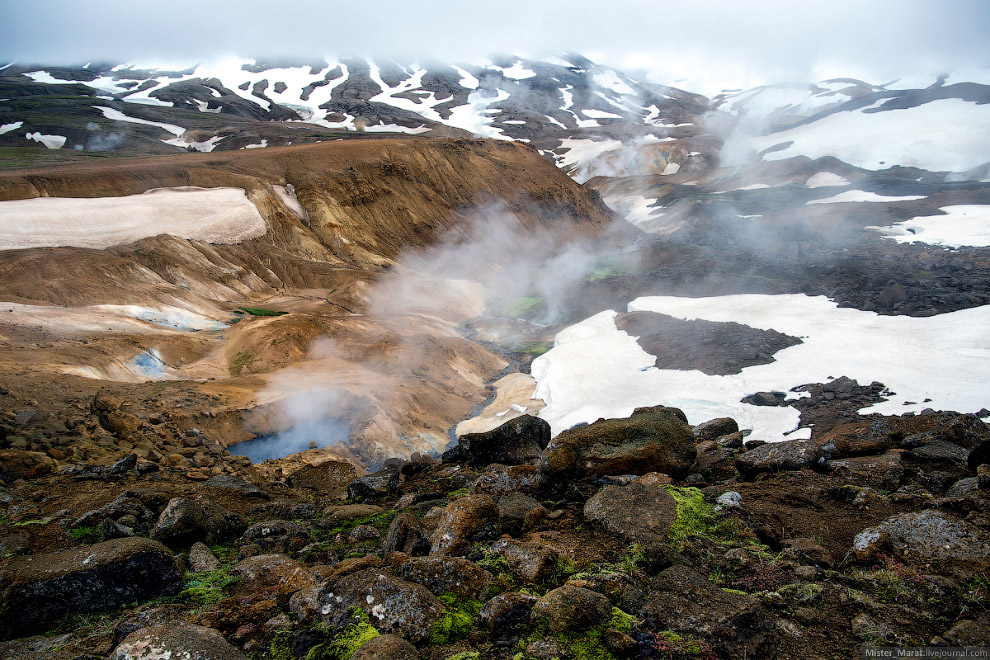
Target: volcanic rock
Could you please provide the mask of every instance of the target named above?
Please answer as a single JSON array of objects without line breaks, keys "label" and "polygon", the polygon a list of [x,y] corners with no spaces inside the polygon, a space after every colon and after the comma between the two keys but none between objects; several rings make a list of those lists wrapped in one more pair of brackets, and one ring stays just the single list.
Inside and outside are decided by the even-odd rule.
[{"label": "volcanic rock", "polygon": [[347,499],[360,498],[370,498],[383,497],[394,493],[398,486],[400,474],[398,467],[388,465],[375,473],[352,480],[347,487]]},{"label": "volcanic rock", "polygon": [[603,488],[585,503],[584,514],[586,520],[599,523],[608,531],[617,535],[632,543],[638,543],[649,546],[666,541],[671,526],[676,518],[677,510],[675,499],[664,489],[635,482],[625,486],[610,485]]},{"label": "volcanic rock", "polygon": [[751,449],[740,455],[736,459],[736,465],[742,475],[750,478],[761,472],[776,472],[818,467],[825,457],[825,452],[820,443],[810,440],[797,439],[770,443]]},{"label": "volcanic rock", "polygon": [[54,553],[42,553],[11,558],[0,570],[0,587],[3,597],[0,606],[0,636],[6,639],[31,633],[68,613],[100,611],[177,592],[181,586],[180,576],[170,551],[158,541],[134,537],[111,540],[91,546]]},{"label": "volcanic rock", "polygon": [[185,660],[249,660],[245,654],[225,640],[222,634],[215,629],[184,623],[172,625],[146,627],[131,633],[114,650],[112,660],[150,660],[154,658],[181,658]]},{"label": "volcanic rock", "polygon": [[377,636],[366,643],[351,656],[349,660],[418,660],[418,652],[415,646],[398,636],[385,634]]},{"label": "volcanic rock", "polygon": [[558,483],[568,475],[600,476],[662,472],[677,477],[685,476],[696,457],[694,438],[682,412],[676,409],[659,406],[651,408],[637,408],[629,418],[600,420],[590,425],[567,430],[555,437],[545,449],[539,469],[550,483]]},{"label": "volcanic rock", "polygon": [[570,585],[565,586],[552,590],[537,600],[533,607],[531,615],[533,620],[546,619],[550,632],[584,631],[600,626],[603,621],[607,621],[611,611],[611,604],[607,597],[590,590]]},{"label": "volcanic rock", "polygon": [[498,509],[493,499],[486,495],[468,495],[451,503],[443,510],[436,528],[430,538],[432,544],[430,555],[453,555],[465,551],[471,542],[496,536],[498,532]]},{"label": "volcanic rock", "polygon": [[398,634],[414,643],[426,640],[429,636],[433,625],[444,611],[444,607],[430,591],[424,587],[392,576],[377,569],[366,569],[329,582],[321,587],[316,597],[318,612],[324,621],[331,622],[346,614],[351,607],[359,607],[367,613],[371,622],[380,632]]},{"label": "volcanic rock", "polygon": [[447,593],[452,593],[463,599],[481,600],[487,594],[492,578],[490,573],[469,560],[452,557],[410,557],[402,563],[398,570],[399,577],[424,586],[437,596]]},{"label": "volcanic rock", "polygon": [[495,463],[505,465],[515,465],[539,462],[542,450],[549,444],[551,433],[549,424],[542,419],[528,415],[522,415],[506,422],[497,428],[487,432],[467,434],[460,437],[457,445],[443,454],[444,462],[465,461],[473,466],[480,467]]}]

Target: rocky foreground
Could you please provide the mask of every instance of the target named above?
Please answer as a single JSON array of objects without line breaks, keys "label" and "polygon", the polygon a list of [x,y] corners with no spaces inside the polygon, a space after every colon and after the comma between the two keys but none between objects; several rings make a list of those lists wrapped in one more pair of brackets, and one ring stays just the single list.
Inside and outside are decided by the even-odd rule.
[{"label": "rocky foreground", "polygon": [[[4,511],[0,520],[0,647],[3,659],[328,659],[483,658],[608,660],[614,658],[851,658],[864,646],[990,645],[990,427],[973,415],[940,412],[896,417],[865,416],[808,440],[750,444],[728,417],[691,427],[678,409],[657,407],[566,431],[552,439],[544,421],[524,415],[491,432],[466,436],[440,460],[389,461],[374,474],[359,476],[351,464],[333,461],[303,467],[280,482],[254,483],[236,474],[202,475],[124,455],[114,465],[80,465],[47,474],[1,473]],[[16,450],[4,449],[0,463],[15,466]]]}]

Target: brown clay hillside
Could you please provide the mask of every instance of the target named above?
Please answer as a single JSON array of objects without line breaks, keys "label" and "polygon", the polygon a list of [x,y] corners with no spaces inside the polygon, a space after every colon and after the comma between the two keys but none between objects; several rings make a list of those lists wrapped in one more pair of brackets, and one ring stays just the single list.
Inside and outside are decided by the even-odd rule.
[{"label": "brown clay hillside", "polygon": [[[334,393],[319,412],[349,421],[352,444],[319,451],[367,463],[419,451],[442,451],[449,429],[486,398],[486,386],[507,364],[502,358],[465,338],[457,325],[479,312],[483,291],[426,280],[415,284],[441,299],[434,309],[366,316],[367,302],[383,272],[389,272],[403,250],[418,249],[466,233],[477,209],[499,208],[523,234],[555,237],[594,236],[614,219],[606,207],[526,145],[496,140],[421,139],[348,141],[230,153],[135,159],[98,168],[83,165],[0,174],[0,201],[49,197],[121,197],[171,187],[240,188],[257,209],[267,228],[264,234],[230,246],[160,234],[107,248],[43,247],[0,251],[0,359],[5,411],[47,409],[51,418],[80,431],[71,448],[53,448],[44,423],[20,447],[38,461],[98,460],[134,447],[145,459],[170,461],[209,474],[225,470],[223,453],[203,460],[196,452],[180,452],[182,432],[196,426],[222,446],[291,426],[296,420],[285,412],[283,402],[304,390]],[[238,325],[196,332],[131,318],[135,312],[97,305],[132,306],[194,314]],[[137,419],[132,429],[109,428],[87,409],[98,391],[111,392]],[[272,309],[290,314],[276,318],[235,313],[240,307]],[[161,425],[147,424],[148,418],[169,420]],[[109,433],[114,443],[96,441]]]}]

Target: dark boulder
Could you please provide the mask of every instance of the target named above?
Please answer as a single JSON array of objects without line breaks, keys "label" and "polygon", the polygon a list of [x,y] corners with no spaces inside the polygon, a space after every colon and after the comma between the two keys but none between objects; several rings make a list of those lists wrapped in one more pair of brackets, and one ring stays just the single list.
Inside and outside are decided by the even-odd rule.
[{"label": "dark boulder", "polygon": [[523,415],[510,420],[493,430],[481,433],[467,434],[460,438],[457,445],[443,454],[444,462],[464,461],[475,467],[482,467],[494,463],[506,465],[518,465],[538,462],[542,451],[550,441],[551,435],[550,425],[545,421],[530,415]]},{"label": "dark boulder", "polygon": [[177,592],[181,587],[181,580],[171,552],[159,542],[142,538],[132,537],[111,540],[88,547],[12,558],[0,571],[0,637],[5,639],[29,634],[42,629],[45,625],[70,613],[101,611]]},{"label": "dark boulder", "polygon": [[586,520],[599,523],[608,531],[621,537],[629,542],[652,546],[665,541],[677,514],[675,500],[665,489],[635,482],[625,486],[611,485],[603,488],[586,502],[584,509],[584,516]]},{"label": "dark boulder", "polygon": [[775,472],[799,470],[805,468],[816,468],[828,458],[821,444],[812,440],[796,439],[770,443],[751,449],[736,457],[736,467],[744,477],[751,477],[761,472]]},{"label": "dark boulder", "polygon": [[474,563],[466,559],[450,557],[410,557],[402,563],[397,572],[401,578],[424,586],[437,596],[447,593],[451,593],[465,599],[482,600],[487,593],[492,579],[491,574]]},{"label": "dark boulder", "polygon": [[469,545],[474,542],[497,536],[499,531],[498,522],[498,509],[493,499],[486,495],[468,495],[450,503],[440,515],[437,526],[430,538],[432,545],[430,555],[454,555],[465,552]]},{"label": "dark boulder", "polygon": [[550,480],[557,482],[569,476],[603,476],[660,472],[679,478],[687,474],[697,455],[693,434],[682,412],[678,409],[659,406],[650,408],[639,408],[627,419],[602,419],[590,425],[564,431],[551,441],[544,451],[539,470]]},{"label": "dark boulder", "polygon": [[168,504],[149,534],[151,538],[162,542],[174,548],[187,547],[198,541],[210,544],[222,543],[237,537],[244,531],[246,525],[242,517],[206,499],[173,498]]},{"label": "dark boulder", "polygon": [[531,617],[535,620],[545,620],[550,631],[556,633],[572,631],[585,631],[599,626],[604,622],[608,621],[612,607],[608,597],[584,588],[571,585],[566,585],[549,592],[537,600],[532,609]]},{"label": "dark boulder", "polygon": [[641,612],[644,628],[652,630],[668,630],[709,640],[719,657],[743,658],[775,658],[778,641],[778,634],[772,620],[766,615],[760,602],[751,596],[728,592],[716,586],[687,566],[675,565],[661,572],[655,580]]},{"label": "dark boulder", "polygon": [[380,635],[363,644],[348,660],[418,660],[419,656],[416,647],[400,637],[395,635]]},{"label": "dark boulder", "polygon": [[399,469],[391,465],[384,467],[376,473],[363,476],[353,480],[347,485],[347,495],[348,499],[359,498],[374,498],[383,497],[393,494],[398,487],[400,474]]}]

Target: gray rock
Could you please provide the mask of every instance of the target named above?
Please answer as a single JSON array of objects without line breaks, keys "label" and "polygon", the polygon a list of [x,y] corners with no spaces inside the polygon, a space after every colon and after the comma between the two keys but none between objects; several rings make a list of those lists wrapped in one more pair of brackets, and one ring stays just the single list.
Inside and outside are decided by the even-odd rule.
[{"label": "gray rock", "polygon": [[384,467],[376,473],[363,476],[353,480],[347,485],[347,495],[348,499],[359,498],[376,498],[391,495],[396,491],[399,483],[399,469],[392,465]]},{"label": "gray rock", "polygon": [[349,574],[339,579],[332,580],[321,587],[316,598],[316,605],[320,616],[324,622],[331,623],[341,616],[346,614],[351,607],[358,607],[367,613],[373,626],[383,633],[395,633],[414,643],[429,639],[432,627],[444,612],[444,607],[436,597],[425,587],[394,577],[387,573],[372,568]]},{"label": "gray rock", "polygon": [[551,632],[582,631],[597,627],[608,620],[612,606],[607,597],[594,591],[571,585],[566,585],[547,593],[534,604],[531,616],[534,620],[542,619],[546,621]]},{"label": "gray rock", "polygon": [[830,473],[837,473],[842,474],[844,480],[854,485],[867,486],[883,490],[893,491],[898,488],[905,474],[905,470],[901,460],[902,451],[888,451],[878,455],[859,456],[830,460],[825,463],[826,470]]},{"label": "gray rock", "polygon": [[181,587],[181,580],[171,552],[161,543],[148,539],[133,537],[112,540],[83,548],[77,548],[57,553],[43,553],[11,558],[0,570],[0,639],[26,635],[41,629],[47,624],[69,613],[100,611],[177,592]]},{"label": "gray rock", "polygon": [[523,580],[527,582],[537,582],[550,576],[555,567],[558,558],[557,553],[550,549],[539,545],[503,539],[496,542],[492,547],[493,551],[503,555],[510,570]]},{"label": "gray rock", "polygon": [[971,452],[967,449],[953,443],[942,440],[934,440],[915,449],[910,450],[910,456],[917,460],[923,460],[931,462],[950,464],[965,465]]},{"label": "gray rock", "polygon": [[471,494],[486,494],[496,498],[514,493],[531,494],[538,492],[541,478],[537,467],[530,465],[507,466],[499,465],[490,465],[478,478],[471,488]]},{"label": "gray rock", "polygon": [[183,623],[173,625],[146,627],[131,633],[114,650],[112,660],[153,660],[170,658],[186,660],[248,660],[248,656],[225,640],[222,634],[215,629]]},{"label": "gray rock", "polygon": [[466,551],[471,542],[495,537],[498,533],[498,509],[491,497],[484,495],[468,495],[450,503],[440,515],[438,523],[430,538],[432,555],[452,555]]},{"label": "gray rock", "polygon": [[515,465],[539,462],[542,451],[550,441],[551,433],[549,424],[540,418],[529,415],[522,415],[506,422],[495,429],[484,433],[466,434],[460,438],[457,445],[443,454],[444,462],[465,461],[476,468],[492,464]]},{"label": "gray rock", "polygon": [[125,456],[120,459],[110,467],[109,474],[114,475],[122,475],[131,470],[135,469],[137,465],[137,455],[132,453]]},{"label": "gray rock", "polygon": [[638,408],[629,418],[601,420],[589,425],[564,431],[553,439],[544,451],[539,470],[552,482],[560,485],[571,476],[602,476],[662,472],[679,479],[687,474],[697,455],[694,438],[682,412],[676,409],[659,406],[651,408]]},{"label": "gray rock", "polygon": [[263,500],[270,500],[270,495],[256,485],[246,481],[240,477],[232,475],[216,475],[203,482],[200,487],[210,489],[221,491],[231,491],[248,498]]},{"label": "gray rock", "polygon": [[286,552],[299,549],[309,541],[309,533],[304,525],[293,521],[277,520],[269,520],[251,525],[244,533],[242,537],[244,541],[256,543],[265,551],[279,551]]},{"label": "gray rock", "polygon": [[188,559],[189,571],[193,573],[205,573],[216,569],[220,566],[220,562],[210,549],[203,543],[197,541],[190,549]]},{"label": "gray rock", "polygon": [[187,498],[173,498],[168,504],[149,534],[150,537],[174,548],[189,546],[198,541],[210,544],[222,543],[236,537],[244,531],[245,525],[243,518],[207,500],[198,501]]},{"label": "gray rock", "polygon": [[532,609],[538,599],[534,595],[515,592],[499,594],[484,604],[480,612],[480,618],[484,628],[494,641],[508,640],[525,632],[529,625]]},{"label": "gray rock", "polygon": [[886,519],[878,526],[866,529],[855,537],[853,548],[858,557],[865,558],[889,548],[899,557],[921,561],[940,560],[955,562],[971,563],[977,566],[990,566],[990,538],[978,527],[940,511],[927,510],[915,513],[905,513]]},{"label": "gray rock", "polygon": [[134,536],[134,532],[132,528],[119,523],[111,519],[107,518],[102,521],[97,528],[100,538],[105,541],[120,538],[124,538]]},{"label": "gray rock", "polygon": [[654,581],[652,590],[646,598],[641,614],[646,630],[668,630],[709,640],[713,645],[718,657],[749,658],[773,658],[778,642],[778,634],[772,620],[765,613],[759,601],[750,596],[725,592],[685,565],[674,565],[661,572]]},{"label": "gray rock", "polygon": [[770,443],[749,450],[736,458],[736,467],[745,477],[751,477],[761,472],[776,472],[798,470],[805,468],[815,468],[827,458],[821,445],[815,441],[799,439]]},{"label": "gray rock", "polygon": [[630,542],[651,545],[666,541],[671,526],[676,518],[676,503],[672,496],[664,489],[635,482],[626,486],[607,485],[586,502],[584,509],[584,516],[586,520],[599,523],[608,531],[621,537]]},{"label": "gray rock", "polygon": [[430,546],[427,532],[418,518],[410,513],[401,513],[393,519],[387,532],[383,547],[383,554],[387,556],[390,552],[399,552],[414,555],[418,545],[428,552]]},{"label": "gray rock", "polygon": [[418,651],[414,646],[402,638],[395,635],[379,635],[366,643],[350,657],[350,660],[418,660]]},{"label": "gray rock", "polygon": [[423,585],[437,596],[447,593],[452,593],[462,598],[481,600],[487,595],[492,578],[491,574],[474,563],[466,559],[450,557],[412,557],[403,562],[398,571],[399,576],[408,581]]},{"label": "gray rock", "polygon": [[738,432],[739,428],[737,422],[733,419],[729,417],[723,417],[710,420],[702,423],[694,427],[692,431],[695,438],[696,442],[713,441],[723,436],[734,434]]},{"label": "gray rock", "polygon": [[343,523],[368,517],[385,512],[383,508],[375,505],[365,504],[352,504],[350,505],[339,505],[327,507],[324,511],[321,523],[325,528],[332,528]]}]

